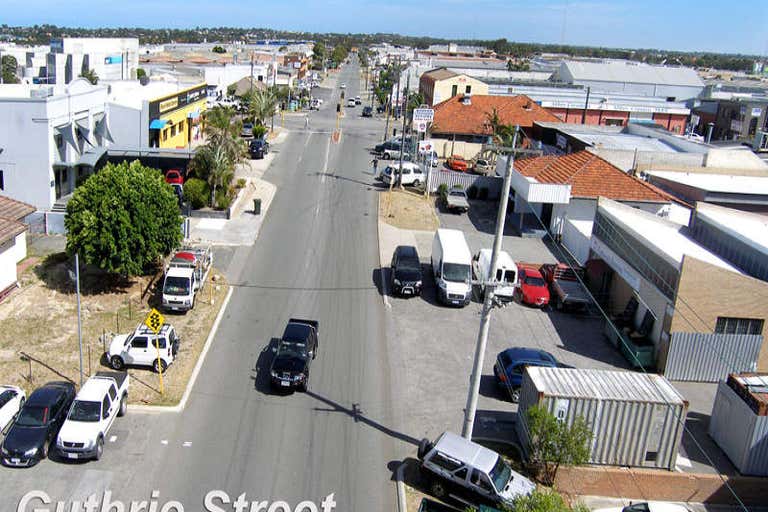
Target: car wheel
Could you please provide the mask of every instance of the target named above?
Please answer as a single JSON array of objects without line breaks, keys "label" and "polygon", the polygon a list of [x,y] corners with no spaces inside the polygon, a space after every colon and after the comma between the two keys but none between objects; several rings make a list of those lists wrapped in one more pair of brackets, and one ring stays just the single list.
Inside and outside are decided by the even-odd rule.
[{"label": "car wheel", "polygon": [[308,374],[304,381],[300,383],[299,388],[300,392],[307,392],[309,387],[309,376]]},{"label": "car wheel", "polygon": [[164,360],[160,360],[158,364],[158,359],[156,359],[153,364],[153,368],[156,373],[165,373],[165,372],[167,368],[167,364]]},{"label": "car wheel", "polygon": [[48,457],[49,449],[49,440],[46,439],[42,447],[40,454],[40,460],[44,459]]},{"label": "car wheel", "polygon": [[520,394],[520,388],[515,388],[510,391],[510,394],[511,400],[514,404],[519,402]]},{"label": "car wheel", "polygon": [[111,367],[115,370],[120,370],[124,368],[124,362],[120,356],[113,356],[110,360]]},{"label": "car wheel", "polygon": [[422,460],[433,447],[433,446],[429,439],[423,438],[419,443],[417,453],[418,459]]},{"label": "car wheel", "polygon": [[444,498],[447,494],[445,486],[442,482],[436,480],[431,483],[430,490],[432,495],[437,498]]},{"label": "car wheel", "polygon": [[415,187],[419,187],[421,184],[419,180],[414,180],[413,185]]},{"label": "car wheel", "polygon": [[127,395],[124,395],[120,403],[120,407],[118,412],[118,416],[122,417],[123,415],[124,417],[127,412]]},{"label": "car wheel", "polygon": [[94,457],[95,460],[100,460],[103,454],[103,452],[104,442],[103,437],[99,437],[97,441],[96,449]]}]

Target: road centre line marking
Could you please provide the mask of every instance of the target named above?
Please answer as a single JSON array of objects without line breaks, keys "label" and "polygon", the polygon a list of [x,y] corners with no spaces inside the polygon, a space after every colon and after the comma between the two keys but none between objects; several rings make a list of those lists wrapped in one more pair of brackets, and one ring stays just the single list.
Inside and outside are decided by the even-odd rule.
[{"label": "road centre line marking", "polygon": [[117,436],[115,435],[111,435],[113,436],[110,436],[109,442],[112,443],[116,442],[117,438]]},{"label": "road centre line marking", "polygon": [[168,440],[161,440],[161,444],[164,445],[168,445]]},{"label": "road centre line marking", "polygon": [[187,448],[192,446],[192,442],[188,441],[184,442],[183,442],[182,446]]}]

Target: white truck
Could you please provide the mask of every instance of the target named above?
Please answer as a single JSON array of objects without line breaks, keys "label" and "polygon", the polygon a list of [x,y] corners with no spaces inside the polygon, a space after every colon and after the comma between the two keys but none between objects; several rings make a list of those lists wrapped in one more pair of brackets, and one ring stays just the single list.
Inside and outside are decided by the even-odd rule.
[{"label": "white truck", "polygon": [[210,246],[203,247],[186,247],[179,250],[173,255],[165,269],[162,292],[162,306],[167,310],[182,311],[186,312],[194,307],[196,293],[203,288],[213,263],[213,254]]},{"label": "white truck", "polygon": [[129,377],[126,372],[98,372],[85,382],[78,393],[58,434],[56,441],[56,448],[63,457],[69,459],[100,459],[103,453],[105,440],[116,417],[125,415],[127,411]]},{"label": "white truck", "polygon": [[123,370],[127,365],[136,366],[151,367],[156,372],[164,372],[174,361],[179,349],[180,340],[173,326],[165,323],[157,334],[154,333],[142,323],[130,334],[117,335],[112,338],[106,355],[111,367],[116,370]]},{"label": "white truck", "polygon": [[[504,251],[500,251],[497,260],[495,280],[497,285],[494,291],[494,297],[502,302],[510,302],[514,299],[515,290],[518,285],[518,269],[516,264],[509,254]],[[484,283],[491,280],[491,269],[492,249],[481,249],[473,258],[473,271],[476,279]],[[480,284],[481,296],[485,298],[485,284]]]},{"label": "white truck", "polygon": [[471,254],[462,231],[450,229],[438,229],[435,235],[432,248],[431,261],[433,272],[437,286],[437,299],[444,304],[463,307],[469,304],[471,297]]}]

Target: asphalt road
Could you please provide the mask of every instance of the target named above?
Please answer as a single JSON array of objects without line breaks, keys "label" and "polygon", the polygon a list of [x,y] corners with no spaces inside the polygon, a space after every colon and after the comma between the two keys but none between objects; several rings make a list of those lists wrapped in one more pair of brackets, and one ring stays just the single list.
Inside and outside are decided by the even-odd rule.
[{"label": "asphalt road", "polygon": [[[203,498],[210,490],[222,490],[234,499],[244,492],[247,500],[285,501],[293,507],[304,499],[318,504],[331,493],[339,511],[394,510],[395,492],[391,480],[394,463],[413,450],[414,439],[396,430],[403,417],[396,398],[399,369],[387,344],[387,318],[376,284],[378,268],[376,195],[367,148],[382,137],[383,121],[360,118],[361,106],[349,110],[341,121],[342,137],[338,144],[332,141],[339,87],[315,91],[326,100],[321,111],[311,113],[309,129],[305,129],[303,116],[285,116],[290,135],[275,151],[279,152],[265,178],[279,187],[255,246],[236,250],[227,273],[236,287],[185,410],[179,414],[130,414],[116,423],[116,441],[107,445],[102,461],[76,465],[47,461],[29,470],[0,469],[0,510],[15,510],[21,495],[37,488],[66,503],[109,488],[120,500],[148,500],[153,489],[159,491],[158,503],[176,499],[188,510],[203,510]],[[320,321],[319,355],[313,364],[309,392],[275,396],[268,388],[271,339],[279,337],[289,317],[313,318]],[[346,95],[357,95],[360,70],[355,62],[342,70],[337,81],[347,83]]]}]

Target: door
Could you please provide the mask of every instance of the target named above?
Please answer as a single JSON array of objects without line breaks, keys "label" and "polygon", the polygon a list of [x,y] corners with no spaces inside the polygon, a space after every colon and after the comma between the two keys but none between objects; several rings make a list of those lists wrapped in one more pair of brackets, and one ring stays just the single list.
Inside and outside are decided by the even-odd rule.
[{"label": "door", "polygon": [[494,496],[493,488],[487,475],[476,469],[473,469],[471,475],[470,480],[470,484],[471,488],[480,494],[486,496]]},{"label": "door", "polygon": [[148,353],[148,338],[144,336],[134,337],[130,345],[126,355],[126,364],[137,364],[144,365],[151,364],[151,358]]},{"label": "door", "polygon": [[543,203],[542,206],[541,220],[545,227],[549,232],[552,218],[553,204],[551,203]]}]

